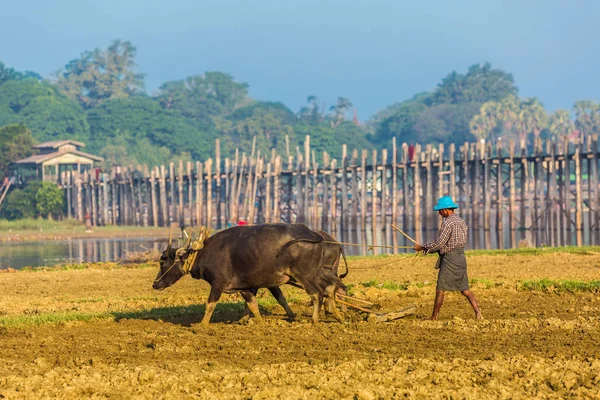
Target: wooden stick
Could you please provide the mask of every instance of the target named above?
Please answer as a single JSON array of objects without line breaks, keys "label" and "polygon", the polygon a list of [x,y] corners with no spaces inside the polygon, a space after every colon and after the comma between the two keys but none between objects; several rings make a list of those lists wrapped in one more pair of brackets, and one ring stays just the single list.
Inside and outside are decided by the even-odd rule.
[{"label": "wooden stick", "polygon": [[372,311],[368,309],[358,306],[352,304],[338,299],[336,299],[336,302],[350,307],[355,308],[361,311],[369,313],[372,313]]},{"label": "wooden stick", "polygon": [[391,224],[392,228],[393,228],[399,232],[408,239],[412,242],[416,244],[418,244],[417,242],[401,230],[395,226],[396,225]]},{"label": "wooden stick", "polygon": [[340,297],[357,301],[358,302],[370,305],[371,306],[375,305],[374,304],[374,303],[364,300],[349,296],[340,294],[338,292],[337,296]]}]

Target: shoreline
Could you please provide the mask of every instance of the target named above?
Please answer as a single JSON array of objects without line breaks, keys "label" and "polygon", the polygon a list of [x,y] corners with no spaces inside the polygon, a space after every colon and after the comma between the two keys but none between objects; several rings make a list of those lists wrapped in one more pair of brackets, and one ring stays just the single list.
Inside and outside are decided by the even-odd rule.
[{"label": "shoreline", "polygon": [[174,228],[162,227],[142,227],[111,226],[107,227],[95,227],[92,231],[86,232],[84,227],[78,227],[74,229],[62,229],[16,230],[0,231],[0,243],[39,241],[47,241],[77,239],[81,239],[88,238],[92,239],[142,237],[142,238],[165,237],[167,240],[171,232],[176,238],[180,231],[179,227]]}]

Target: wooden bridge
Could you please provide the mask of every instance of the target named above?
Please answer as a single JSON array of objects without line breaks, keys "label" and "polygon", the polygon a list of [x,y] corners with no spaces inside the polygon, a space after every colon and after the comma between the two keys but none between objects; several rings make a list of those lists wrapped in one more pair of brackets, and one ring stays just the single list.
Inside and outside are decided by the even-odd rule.
[{"label": "wooden bridge", "polygon": [[527,235],[535,246],[579,245],[597,243],[599,238],[598,142],[595,134],[580,143],[570,143],[566,138],[556,141],[536,139],[531,151],[522,144],[484,141],[460,145],[397,145],[394,138],[390,148],[379,151],[342,148],[342,158],[337,161],[324,152],[318,163],[308,135],[302,152],[298,147],[295,154],[278,155],[274,150],[265,157],[253,149],[249,156],[236,150],[235,157],[221,159],[219,140],[216,140],[216,159],[149,168],[145,166],[115,167],[105,174],[64,172],[61,181],[67,195],[69,214],[83,221],[87,214],[94,225],[204,226],[222,228],[244,221],[251,223],[274,222],[303,222],[315,229],[323,229],[335,233],[339,229],[372,230],[374,238],[377,230],[388,229],[390,223],[398,224],[421,240],[424,230],[437,230],[439,215],[431,210],[438,198],[447,194],[455,199],[472,232],[479,232],[474,247],[489,248],[496,234],[497,247],[511,246],[516,247]]}]

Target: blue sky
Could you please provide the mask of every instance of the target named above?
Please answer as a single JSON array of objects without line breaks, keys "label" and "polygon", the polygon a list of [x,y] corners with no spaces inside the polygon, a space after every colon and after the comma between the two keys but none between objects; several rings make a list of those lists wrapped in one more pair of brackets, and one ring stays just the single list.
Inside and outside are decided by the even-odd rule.
[{"label": "blue sky", "polygon": [[138,49],[137,61],[140,72],[146,73],[146,89],[151,93],[165,81],[183,78],[209,70],[221,70],[250,85],[250,94],[256,99],[281,101],[296,112],[304,103],[308,95],[315,95],[327,103],[334,103],[338,96],[348,97],[354,104],[361,121],[394,102],[403,100],[418,92],[433,89],[441,79],[453,69],[464,73],[470,64],[488,61],[494,66],[513,73],[522,96],[537,96],[550,111],[560,108],[570,108],[577,99],[600,99],[600,24],[596,21],[600,12],[600,2],[589,0],[503,1],[431,0],[413,1],[391,0],[259,0],[238,1],[168,0],[4,0],[0,6],[0,60],[19,70],[33,70],[46,77],[86,50],[106,48],[113,39],[130,40]]}]

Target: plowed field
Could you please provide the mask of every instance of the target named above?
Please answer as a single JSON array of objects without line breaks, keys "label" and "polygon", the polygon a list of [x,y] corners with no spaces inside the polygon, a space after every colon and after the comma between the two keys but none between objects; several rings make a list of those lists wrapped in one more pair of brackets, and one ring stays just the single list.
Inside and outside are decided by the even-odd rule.
[{"label": "plowed field", "polygon": [[265,323],[238,324],[244,308],[238,295],[225,296],[218,305],[210,328],[199,327],[209,286],[187,277],[161,293],[150,289],[158,266],[87,265],[84,269],[61,268],[0,274],[0,398],[275,398],[500,398],[600,398],[600,253],[590,251],[574,254],[557,252],[502,255],[467,255],[472,286],[486,320],[477,322],[467,302],[460,294],[448,293],[439,322],[423,321],[431,312],[435,286],[434,258],[399,256],[352,258],[347,282],[353,295],[379,304],[379,312],[394,311],[415,303],[417,315],[379,324],[366,321],[366,315],[348,310],[343,324],[328,318],[315,327],[310,324],[309,296],[294,288],[283,288],[292,308],[300,315],[295,322],[287,322],[281,309],[265,290],[259,293]]}]

